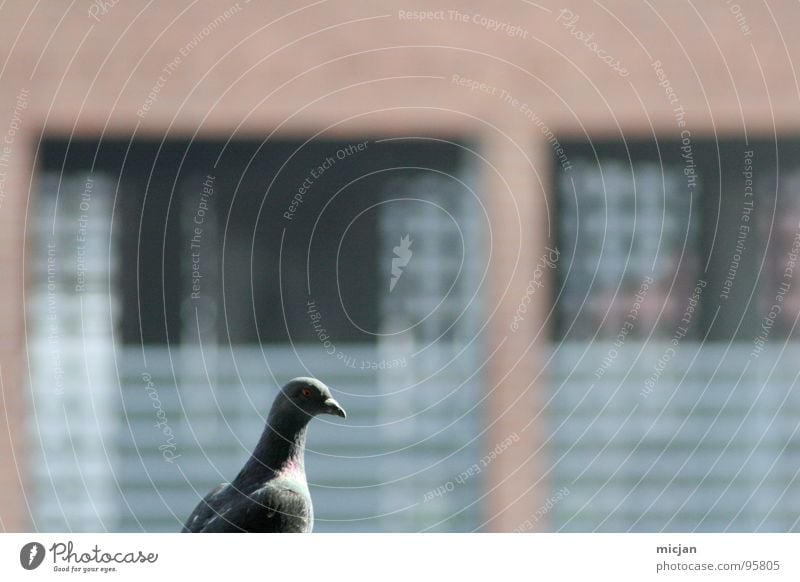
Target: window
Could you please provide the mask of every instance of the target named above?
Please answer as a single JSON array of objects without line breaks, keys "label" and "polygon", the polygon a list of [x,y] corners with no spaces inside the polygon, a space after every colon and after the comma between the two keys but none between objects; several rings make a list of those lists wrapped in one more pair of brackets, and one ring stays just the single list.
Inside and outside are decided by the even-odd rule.
[{"label": "window", "polygon": [[[568,144],[575,170],[561,173],[558,182],[559,241],[564,253],[559,272],[563,295],[558,307],[559,321],[556,334],[558,339],[612,339],[630,317],[631,308],[637,310],[636,324],[627,337],[671,339],[699,283],[702,292],[697,312],[686,335],[689,339],[719,341],[752,339],[778,291],[800,221],[800,168],[797,143],[781,145],[779,159],[774,144],[734,142],[718,143],[694,142],[686,158],[679,142]],[[793,320],[790,309],[778,315],[773,340],[786,336]],[[796,305],[799,286],[785,292],[785,300]],[[644,298],[640,308],[635,297]]]},{"label": "window", "polygon": [[800,283],[795,281],[800,240],[800,160],[797,140],[775,143],[734,141],[685,143],[665,140],[657,142],[567,143],[572,170],[559,173],[557,185],[560,257],[558,315],[553,361],[552,438],[554,489],[565,486],[571,493],[553,509],[555,529],[569,531],[797,531],[797,459],[800,455],[800,439],[790,427],[796,425],[796,359],[800,354],[795,323],[800,312]]},{"label": "window", "polygon": [[[487,268],[481,251],[484,214],[470,170],[474,160],[457,144],[435,139],[367,139],[351,141],[131,141],[48,141],[44,147],[34,256],[46,266],[50,230],[57,230],[61,285],[49,296],[46,267],[33,289],[38,302],[55,301],[59,323],[71,313],[71,327],[61,327],[54,348],[49,342],[47,314],[31,303],[30,319],[38,329],[33,393],[42,440],[37,509],[43,530],[175,531],[202,494],[238,471],[263,427],[276,385],[298,375],[316,375],[338,390],[348,411],[348,424],[317,423],[309,438],[308,476],[320,508],[317,529],[369,531],[470,530],[479,522],[479,481],[473,480],[452,494],[423,504],[424,496],[475,461],[481,360],[475,340],[482,312],[478,294]],[[85,222],[93,230],[82,284],[92,289],[93,304],[75,290],[76,234]],[[70,380],[63,397],[52,395],[53,363],[61,361]],[[91,184],[92,213],[83,218],[80,206],[86,184]],[[88,328],[95,351],[81,349]],[[80,323],[80,301],[91,311]],[[89,492],[81,478],[92,474]],[[95,415],[103,419],[100,433],[95,425]],[[75,370],[88,370],[92,383]]]}]

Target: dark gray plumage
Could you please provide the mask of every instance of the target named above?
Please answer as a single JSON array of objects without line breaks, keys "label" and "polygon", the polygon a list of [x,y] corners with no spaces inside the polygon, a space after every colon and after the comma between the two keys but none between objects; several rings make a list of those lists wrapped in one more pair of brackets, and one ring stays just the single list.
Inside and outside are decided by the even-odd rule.
[{"label": "dark gray plumage", "polygon": [[345,417],[345,411],[331,395],[330,388],[314,378],[296,378],[282,388],[274,401],[263,433],[250,458],[232,482],[222,484],[210,492],[198,505],[186,521],[183,532],[311,532],[313,527],[313,508],[305,475],[304,456],[307,426],[314,416],[325,413]]}]

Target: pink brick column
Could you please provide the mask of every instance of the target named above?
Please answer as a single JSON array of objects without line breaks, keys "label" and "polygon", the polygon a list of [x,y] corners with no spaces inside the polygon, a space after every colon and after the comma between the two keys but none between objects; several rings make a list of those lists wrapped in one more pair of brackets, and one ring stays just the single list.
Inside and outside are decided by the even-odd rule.
[{"label": "pink brick column", "polygon": [[[489,351],[504,342],[490,363],[487,388],[491,390],[485,410],[487,423],[492,424],[484,438],[485,455],[511,437],[513,443],[496,456],[488,466],[488,475],[484,482],[487,493],[484,530],[504,532],[517,530],[547,498],[548,484],[542,477],[548,466],[546,452],[542,447],[545,436],[544,419],[540,412],[546,380],[537,377],[548,341],[544,324],[551,300],[549,280],[543,280],[545,287],[529,295],[531,300],[520,309],[537,261],[548,243],[546,193],[550,179],[551,152],[547,143],[521,123],[518,128],[508,129],[508,138],[497,134],[488,135],[484,141],[485,155],[494,168],[484,167],[486,202],[490,215],[494,252],[491,262],[490,294],[487,307],[496,311],[490,322],[488,347]],[[511,328],[517,314],[517,330]],[[538,522],[535,529],[542,529],[543,522]]]},{"label": "pink brick column", "polygon": [[[4,185],[5,196],[0,207],[0,264],[2,268],[0,279],[0,319],[2,326],[0,335],[0,455],[0,531],[9,532],[27,531],[32,529],[24,490],[29,452],[25,442],[26,395],[27,385],[24,364],[24,349],[25,333],[23,313],[23,261],[25,241],[24,228],[32,159],[29,132],[16,133],[10,146],[10,165],[1,169],[7,172]],[[6,101],[0,109],[4,114],[13,110],[13,103]],[[0,124],[0,141],[6,137],[6,123]],[[31,122],[27,116],[22,124]]]}]

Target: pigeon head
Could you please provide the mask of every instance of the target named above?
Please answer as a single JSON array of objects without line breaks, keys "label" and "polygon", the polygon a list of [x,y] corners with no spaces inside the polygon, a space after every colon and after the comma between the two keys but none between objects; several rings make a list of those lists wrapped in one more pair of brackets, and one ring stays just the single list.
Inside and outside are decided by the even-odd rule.
[{"label": "pigeon head", "polygon": [[311,419],[320,414],[333,414],[344,418],[346,414],[324,383],[312,378],[301,377],[293,379],[281,389],[275,399],[260,438],[251,456],[234,480],[229,484],[223,484],[206,496],[188,519],[183,531],[250,532],[310,532],[313,527],[313,508],[305,474],[304,459],[307,427]]},{"label": "pigeon head", "polygon": [[345,418],[347,413],[336,400],[332,397],[330,389],[322,382],[314,378],[302,377],[292,380],[282,388],[280,396],[275,403],[275,407],[287,411],[292,411],[296,414],[301,413],[311,417],[321,414],[330,414]]}]

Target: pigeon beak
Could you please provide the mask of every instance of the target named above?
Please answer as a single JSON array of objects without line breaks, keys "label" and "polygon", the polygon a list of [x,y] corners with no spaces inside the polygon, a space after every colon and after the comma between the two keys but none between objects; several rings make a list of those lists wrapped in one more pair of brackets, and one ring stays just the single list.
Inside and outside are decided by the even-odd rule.
[{"label": "pigeon beak", "polygon": [[324,403],[325,406],[324,411],[326,413],[335,415],[346,419],[346,413],[345,411],[336,400],[332,398],[328,398]]}]

